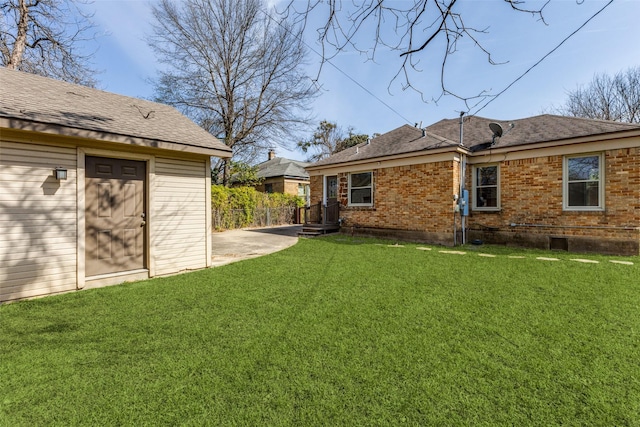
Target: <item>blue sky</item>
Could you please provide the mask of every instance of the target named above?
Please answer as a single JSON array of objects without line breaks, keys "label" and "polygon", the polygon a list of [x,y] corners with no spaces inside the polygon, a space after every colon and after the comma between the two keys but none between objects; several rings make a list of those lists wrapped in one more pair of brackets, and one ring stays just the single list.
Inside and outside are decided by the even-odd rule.
[{"label": "blue sky", "polygon": [[[496,62],[507,62],[502,65],[492,65],[465,39],[448,63],[446,78],[449,89],[464,95],[472,95],[484,91],[497,94],[543,57],[608,2],[599,0],[551,0],[545,11],[546,25],[529,14],[513,12],[502,0],[462,0],[458,3],[467,25],[488,29],[488,33],[479,35]],[[519,81],[477,114],[502,121],[540,114],[564,103],[567,92],[589,82],[596,73],[612,74],[640,64],[640,0],[615,0],[611,5]],[[354,52],[342,52],[332,62],[341,72],[328,65],[323,68],[319,80],[323,90],[311,108],[316,119],[336,122],[344,128],[351,126],[359,133],[384,133],[404,124],[422,123],[426,126],[445,118],[455,118],[468,109],[463,102],[451,96],[445,97],[438,102],[424,102],[418,92],[402,89],[401,82],[390,83],[400,64],[398,52],[379,51],[375,63]],[[102,34],[98,39],[95,66],[103,72],[98,76],[101,89],[133,97],[151,98],[153,94],[149,79],[155,76],[157,66],[154,55],[143,39],[150,33],[151,14],[147,0],[96,0],[92,7],[95,13],[94,20]],[[420,89],[427,100],[440,94],[440,54],[430,50],[420,57],[421,72],[411,75],[412,84]],[[278,156],[304,160],[304,154],[279,147],[296,141],[279,141]],[[309,73],[315,78],[319,65],[319,56],[309,51]],[[305,40],[312,49],[320,50],[310,33]],[[376,96],[371,95],[342,73],[346,74]],[[543,4],[536,0],[527,2],[533,7]],[[366,41],[370,34],[363,32],[360,37]]]}]

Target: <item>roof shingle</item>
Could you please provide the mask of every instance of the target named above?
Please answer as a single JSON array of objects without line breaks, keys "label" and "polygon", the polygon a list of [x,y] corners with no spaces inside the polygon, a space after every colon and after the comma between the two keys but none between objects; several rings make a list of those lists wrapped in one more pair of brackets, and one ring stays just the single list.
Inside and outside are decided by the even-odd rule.
[{"label": "roof shingle", "polygon": [[[522,119],[501,121],[475,116],[464,117],[463,136],[463,145],[465,149],[475,152],[492,148],[513,147],[546,142],[558,142],[576,138],[611,134],[628,131],[640,131],[640,125],[636,124],[551,115],[542,115]],[[325,166],[397,155],[418,153],[445,147],[460,148],[460,126],[459,119],[444,119],[422,130],[408,125],[404,125],[371,140],[337,153],[310,165],[310,167]],[[500,123],[504,131],[502,137],[496,139],[493,145],[493,133],[489,127],[491,122]]]},{"label": "roof shingle", "polygon": [[312,167],[326,165],[356,161],[407,153],[419,152],[439,148],[453,146],[457,146],[458,143],[427,131],[424,136],[422,130],[408,125],[404,125],[359,145],[344,150],[334,154],[311,165]]},{"label": "roof shingle", "polygon": [[[497,139],[493,148],[507,147],[546,142],[551,142],[582,137],[608,134],[623,131],[640,129],[640,125],[634,124],[545,114],[527,118],[501,121],[477,116],[464,117],[464,135],[463,140],[465,147],[470,147],[483,146],[492,142],[493,133],[488,126],[493,122],[500,124],[504,131],[503,136]],[[444,119],[426,128],[428,132],[459,140],[459,119]]]},{"label": "roof shingle", "polygon": [[208,149],[213,149],[231,153],[229,148],[174,108],[166,105],[145,100],[123,96],[91,88],[0,67],[0,117],[54,125],[171,143]]},{"label": "roof shingle", "polygon": [[309,163],[278,157],[272,159],[257,165],[258,169],[257,176],[261,178],[281,177],[279,176],[309,180],[309,175],[304,168],[309,165]]}]

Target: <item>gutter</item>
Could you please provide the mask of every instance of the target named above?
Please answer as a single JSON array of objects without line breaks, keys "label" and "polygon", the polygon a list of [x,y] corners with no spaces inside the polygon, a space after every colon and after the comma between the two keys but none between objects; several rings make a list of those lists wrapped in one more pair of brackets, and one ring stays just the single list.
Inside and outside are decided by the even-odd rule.
[{"label": "gutter", "polygon": [[322,170],[340,167],[351,166],[366,164],[377,162],[391,161],[401,159],[412,158],[453,152],[463,154],[469,154],[469,150],[458,145],[441,148],[421,150],[376,157],[371,157],[363,159],[351,160],[347,160],[342,162],[338,162],[319,165],[308,166],[304,169],[308,171]]},{"label": "gutter", "polygon": [[535,150],[545,148],[553,148],[594,142],[599,143],[613,140],[617,140],[638,137],[640,137],[640,129],[632,129],[628,130],[583,136],[553,140],[540,141],[522,144],[508,144],[501,146],[500,145],[477,151],[472,154],[475,156],[494,154],[500,154],[523,151]]},{"label": "gutter", "polygon": [[174,152],[185,152],[193,154],[201,154],[228,159],[232,158],[233,150],[214,137],[222,145],[218,147],[208,147],[197,145],[187,142],[182,142],[156,139],[140,136],[122,134],[90,128],[84,128],[12,117],[0,116],[0,128],[5,128],[9,131],[22,132],[29,132],[88,140],[114,143],[123,146],[132,146],[166,150]]}]

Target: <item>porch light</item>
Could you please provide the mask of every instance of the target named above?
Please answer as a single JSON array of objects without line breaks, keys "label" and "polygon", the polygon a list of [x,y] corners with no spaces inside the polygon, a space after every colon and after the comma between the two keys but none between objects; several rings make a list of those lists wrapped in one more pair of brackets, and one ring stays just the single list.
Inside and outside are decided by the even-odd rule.
[{"label": "porch light", "polygon": [[59,180],[66,180],[67,178],[67,169],[62,167],[56,167],[54,170],[54,174],[56,179]]}]

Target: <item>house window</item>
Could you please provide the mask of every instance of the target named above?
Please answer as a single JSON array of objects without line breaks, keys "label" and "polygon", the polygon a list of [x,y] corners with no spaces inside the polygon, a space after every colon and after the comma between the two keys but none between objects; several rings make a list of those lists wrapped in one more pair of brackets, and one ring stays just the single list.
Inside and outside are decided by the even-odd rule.
[{"label": "house window", "polygon": [[265,192],[268,193],[273,193],[273,184],[271,183],[267,183],[269,184],[265,184]]},{"label": "house window", "polygon": [[298,196],[303,197],[305,196],[305,185],[301,183],[298,183]]},{"label": "house window", "polygon": [[473,210],[499,210],[500,206],[499,169],[498,165],[482,165],[473,167]]},{"label": "house window", "polygon": [[353,173],[349,175],[349,206],[373,206],[373,187],[372,172],[362,172],[360,173]]},{"label": "house window", "polygon": [[601,210],[604,208],[603,185],[603,161],[602,154],[594,154],[583,156],[573,156],[564,158],[563,184],[564,196],[564,210]]}]

